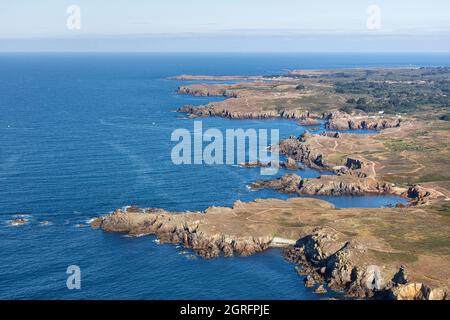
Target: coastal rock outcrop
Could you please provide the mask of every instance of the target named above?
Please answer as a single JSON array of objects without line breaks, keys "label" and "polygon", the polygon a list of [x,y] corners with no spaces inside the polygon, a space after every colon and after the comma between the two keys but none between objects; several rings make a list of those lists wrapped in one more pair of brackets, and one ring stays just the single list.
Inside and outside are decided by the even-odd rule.
[{"label": "coastal rock outcrop", "polygon": [[279,146],[279,150],[280,154],[283,154],[312,168],[320,170],[326,170],[331,168],[326,166],[323,160],[323,155],[319,152],[313,151],[305,141],[307,134],[305,134],[299,137],[291,137],[287,139],[280,141]]},{"label": "coastal rock outcrop", "polygon": [[400,126],[401,122],[401,118],[388,118],[376,116],[368,117],[370,116],[352,116],[346,113],[342,112],[332,112],[323,116],[326,120],[325,127],[331,130],[381,130]]},{"label": "coastal rock outcrop", "polygon": [[[182,113],[186,113],[195,117],[219,117],[233,119],[263,119],[278,118],[303,120],[318,117],[318,115],[312,114],[310,112],[301,110],[287,110],[279,111],[275,110],[257,111],[248,111],[244,108],[239,111],[232,111],[217,103],[210,103],[206,105],[198,106],[186,105],[177,109],[177,112]],[[226,95],[230,97],[235,98],[232,93],[225,91],[219,95]],[[200,91],[195,95],[207,95],[212,93]]]},{"label": "coastal rock outcrop", "polygon": [[214,96],[218,97],[220,96],[232,98],[236,98],[238,96],[236,92],[229,90],[225,87],[225,88],[221,86],[211,87],[205,88],[201,86],[182,86],[178,88],[177,93],[180,94],[186,94],[199,97],[205,97]]},{"label": "coastal rock outcrop", "polygon": [[265,188],[274,189],[284,193],[296,193],[300,195],[333,195],[337,196],[342,195],[360,195],[370,193],[389,193],[391,189],[391,184],[387,183],[381,183],[373,179],[360,178],[348,175],[340,176],[323,175],[318,178],[303,179],[299,176],[295,174],[286,174],[281,177],[273,180],[259,180],[250,185],[255,189],[260,189]]},{"label": "coastal rock outcrop", "polygon": [[247,112],[243,111],[235,111],[237,112],[226,110],[228,109],[217,108],[214,103],[210,103],[210,104],[202,106],[194,106],[188,105],[181,107],[176,112],[185,113],[195,117],[220,117],[232,119],[266,119],[279,117],[279,113],[275,111],[271,110],[262,112],[252,111]]},{"label": "coastal rock outcrop", "polygon": [[282,109],[278,108],[268,109],[263,109],[259,107],[266,100],[254,96],[250,97],[244,91],[237,89],[225,84],[217,85],[198,85],[194,84],[189,86],[180,86],[177,91],[180,94],[187,94],[199,97],[208,97],[212,96],[219,97],[227,97],[225,101],[216,103],[212,102],[206,105],[196,106],[187,105],[176,110],[181,113],[186,113],[193,117],[220,117],[234,119],[255,119],[280,118],[299,120],[306,121],[310,121],[312,125],[318,125],[322,123],[317,120],[323,117],[319,114],[313,113],[303,109],[289,108]]},{"label": "coastal rock outcrop", "polygon": [[222,75],[222,76],[200,75],[195,75],[183,74],[181,75],[173,76],[168,78],[169,80],[186,81],[250,81],[248,80],[255,81],[259,81],[266,80],[268,79],[262,76],[226,76]]},{"label": "coastal rock outcrop", "polygon": [[[311,147],[310,141],[318,137],[309,133],[305,133],[299,137],[293,137],[280,141],[279,146],[279,152],[295,160],[303,163],[309,167],[321,171],[330,171],[340,175],[346,174],[355,176],[361,178],[365,178],[370,177],[375,178],[375,172],[373,169],[373,164],[368,163],[366,160],[360,157],[352,156],[346,156],[342,157],[341,164],[337,165],[327,161],[326,156],[321,151],[317,151],[317,147]],[[340,133],[334,132],[324,132],[318,136],[334,139],[340,139]]]},{"label": "coastal rock outcrop", "polygon": [[391,289],[390,293],[393,299],[400,300],[444,300],[448,298],[445,291],[439,288],[433,289],[421,283],[412,283],[398,286]]},{"label": "coastal rock outcrop", "polygon": [[300,265],[311,273],[316,282],[322,283],[326,283],[329,287],[339,291],[343,291],[352,296],[359,297],[369,297],[373,296],[375,289],[378,290],[384,289],[385,285],[381,277],[375,279],[370,270],[377,267],[369,268],[365,266],[364,259],[366,249],[355,241],[349,241],[342,235],[328,228],[318,228],[312,234],[300,239],[294,247],[285,250],[285,256],[291,261]]},{"label": "coastal rock outcrop", "polygon": [[433,189],[423,187],[419,185],[415,185],[408,188],[407,193],[406,191],[403,195],[415,200],[414,204],[424,204],[428,203],[431,199],[435,199],[444,198],[446,197],[441,193]]},{"label": "coastal rock outcrop", "polygon": [[227,257],[235,254],[245,256],[268,249],[273,237],[265,236],[260,237],[246,236],[234,236],[219,232],[207,232],[203,230],[204,224],[204,217],[207,213],[190,212],[181,214],[170,213],[160,209],[142,209],[130,207],[124,210],[117,210],[111,214],[96,219],[91,222],[92,228],[100,228],[105,231],[126,233],[132,236],[152,234],[156,235],[161,243],[181,243],[184,247],[193,249],[199,255],[205,258],[211,258],[216,257],[223,253]]},{"label": "coastal rock outcrop", "polygon": [[367,257],[367,248],[354,240],[347,240],[345,236],[328,228],[317,228],[313,233],[298,240],[296,245],[283,251],[288,260],[300,265],[310,275],[305,281],[305,285],[311,286],[315,283],[325,283],[332,289],[344,292],[350,296],[361,298],[379,298],[417,300],[442,300],[447,298],[445,291],[439,288],[432,289],[421,284],[413,283],[407,283],[405,279],[397,277],[399,270],[388,268],[383,268],[377,265],[372,265]]},{"label": "coastal rock outcrop", "polygon": [[[355,135],[330,132],[318,134],[305,133],[298,137],[293,136],[279,142],[279,152],[314,169],[321,171],[329,171],[335,173],[338,177],[327,177],[323,176],[319,179],[305,179],[299,194],[313,195],[318,194],[331,194],[335,195],[346,194],[387,193],[411,199],[410,205],[422,205],[437,199],[445,199],[446,195],[437,189],[418,185],[413,185],[407,188],[383,181],[383,175],[379,176],[377,172],[384,167],[375,162],[368,160],[357,153],[347,155],[341,151],[344,147],[349,150],[356,145],[351,142]],[[283,190],[277,183],[272,184],[266,181],[265,186]],[[344,144],[341,150],[337,148]]]},{"label": "coastal rock outcrop", "polygon": [[[307,276],[305,284],[315,289],[322,284],[326,288],[341,291],[354,297],[400,299],[448,299],[448,270],[442,268],[446,263],[446,258],[435,255],[444,251],[439,248],[431,247],[423,249],[438,234],[448,234],[447,219],[431,210],[418,207],[404,209],[396,208],[361,209],[344,208],[338,209],[323,200],[303,198],[291,198],[287,200],[262,199],[247,203],[236,201],[233,207],[211,207],[203,212],[170,212],[160,209],[143,209],[132,206],[92,220],[91,226],[105,231],[126,233],[132,236],[153,234],[163,243],[175,243],[194,250],[198,255],[207,258],[236,255],[249,255],[274,247],[283,248],[287,259],[299,265],[295,268],[299,274]],[[402,236],[403,229],[414,239],[432,226],[436,227],[432,235],[423,234],[424,239],[418,247],[404,251],[398,249],[399,241],[405,241],[402,246],[414,242]],[[413,258],[417,254],[432,267],[426,269],[419,267]],[[373,227],[381,225],[386,231],[380,233]],[[401,228],[393,220],[394,216],[401,220]],[[296,186],[295,176],[291,175]],[[399,236],[392,237],[397,232]]]},{"label": "coastal rock outcrop", "polygon": [[327,290],[323,287],[325,286],[321,285],[315,289],[314,292],[317,294],[323,294],[327,293]]},{"label": "coastal rock outcrop", "polygon": [[24,225],[29,223],[29,220],[24,218],[15,218],[17,219],[10,220],[9,223],[11,225],[17,226],[20,225]]},{"label": "coastal rock outcrop", "polygon": [[304,170],[304,166],[300,165],[298,165],[296,161],[293,159],[289,157],[286,158],[288,159],[284,162],[280,162],[280,164],[279,164],[281,168],[285,168],[291,170]]},{"label": "coastal rock outcrop", "polygon": [[281,177],[277,179],[273,180],[259,180],[251,184],[250,187],[254,189],[262,189],[266,188],[269,189],[273,189],[285,193],[298,193],[302,182],[302,178],[295,174],[286,174]]},{"label": "coastal rock outcrop", "polygon": [[314,279],[311,275],[306,275],[306,277],[304,279],[304,283],[305,287],[311,288],[312,287],[316,284],[316,283]]},{"label": "coastal rock outcrop", "polygon": [[299,165],[296,161],[289,157],[288,157],[286,161],[277,162],[273,162],[263,163],[259,161],[241,163],[240,166],[247,168],[253,168],[257,167],[266,168],[270,167],[283,168],[290,170],[303,170],[305,169],[303,165]]}]

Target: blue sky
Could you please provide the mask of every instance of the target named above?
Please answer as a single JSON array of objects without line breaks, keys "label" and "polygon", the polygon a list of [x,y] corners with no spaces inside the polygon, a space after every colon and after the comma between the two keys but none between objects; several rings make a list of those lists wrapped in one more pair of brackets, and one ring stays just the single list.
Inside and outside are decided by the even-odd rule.
[{"label": "blue sky", "polygon": [[[450,0],[377,0],[344,0],[340,1],[322,0],[209,0],[146,0],[0,0],[0,51],[195,51],[283,51],[450,51]],[[66,26],[67,14],[66,10],[69,5],[78,5],[81,10],[81,30],[68,30]],[[366,9],[374,3],[381,9],[381,28],[377,30],[368,30],[366,23],[368,16]]]}]

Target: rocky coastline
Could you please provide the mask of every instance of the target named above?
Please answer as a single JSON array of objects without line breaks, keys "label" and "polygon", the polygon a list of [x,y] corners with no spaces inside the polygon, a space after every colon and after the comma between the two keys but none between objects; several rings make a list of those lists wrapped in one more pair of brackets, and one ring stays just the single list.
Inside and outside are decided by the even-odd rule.
[{"label": "rocky coastline", "polygon": [[237,89],[230,88],[228,85],[212,85],[208,86],[196,85],[180,86],[177,90],[177,94],[185,94],[200,97],[224,97],[228,99],[223,103],[210,103],[206,105],[196,106],[188,105],[178,108],[177,112],[189,114],[192,117],[220,117],[234,119],[256,119],[279,118],[300,120],[298,124],[304,126],[316,126],[322,124],[321,119],[325,124],[325,128],[332,130],[382,130],[387,128],[400,127],[402,118],[379,116],[369,116],[364,114],[352,115],[340,111],[326,112],[321,114],[308,111],[302,108],[298,109],[292,109],[286,108],[275,110],[248,110],[248,98]]},{"label": "rocky coastline", "polygon": [[[407,267],[388,261],[376,259],[371,254],[375,247],[378,251],[382,243],[370,238],[348,236],[349,226],[354,224],[354,209],[336,209],[330,204],[320,200],[310,199],[299,199],[279,200],[269,199],[246,203],[237,201],[232,208],[212,207],[202,212],[170,212],[160,209],[142,209],[132,206],[95,219],[91,223],[91,227],[108,232],[116,232],[125,233],[131,236],[155,235],[161,243],[179,244],[194,251],[198,255],[207,259],[223,256],[241,255],[246,256],[261,252],[271,247],[282,248],[286,259],[299,266],[295,269],[302,275],[307,275],[305,282],[306,287],[315,287],[314,291],[320,294],[326,292],[325,285],[329,288],[357,298],[440,300],[449,298],[445,287],[420,282],[420,277],[413,271],[409,274]],[[364,209],[371,216],[388,217],[391,213],[386,209],[377,209],[377,214]],[[280,224],[280,218],[285,216],[282,210],[289,210],[292,221],[301,220],[302,224],[284,221]],[[321,225],[326,218],[330,219],[330,224]]]},{"label": "rocky coastline", "polygon": [[[299,125],[306,126],[324,125],[327,130],[375,130],[379,138],[367,138],[340,132],[308,133],[282,140],[275,148],[288,159],[279,166],[293,170],[304,169],[298,162],[318,171],[335,173],[308,179],[296,174],[286,174],[277,179],[256,181],[250,186],[255,189],[272,188],[280,192],[301,195],[335,195],[393,194],[410,199],[408,207],[361,209],[336,209],[333,205],[317,199],[293,198],[286,200],[267,199],[246,203],[238,201],[231,208],[211,207],[202,212],[169,212],[162,209],[145,209],[130,207],[93,220],[90,226],[109,232],[121,232],[133,236],[154,234],[162,243],[176,243],[191,249],[200,256],[208,259],[220,256],[251,255],[273,247],[282,248],[286,258],[297,265],[297,272],[305,276],[305,286],[313,288],[317,294],[325,293],[328,288],[342,292],[351,297],[375,299],[441,300],[449,298],[448,253],[440,241],[445,242],[450,230],[444,212],[449,211],[442,201],[447,199],[441,185],[405,183],[410,177],[410,163],[398,184],[392,181],[400,167],[397,160],[399,154],[410,155],[421,147],[410,143],[410,136],[417,140],[431,141],[425,132],[422,137],[415,134],[416,128],[400,117],[367,114],[363,112],[345,113],[336,108],[337,102],[345,104],[343,97],[335,95],[335,101],[329,102],[326,95],[321,95],[321,101],[317,102],[314,97],[323,93],[314,89],[329,90],[329,81],[298,84],[297,73],[291,73],[284,79],[273,77],[268,85],[259,77],[215,77],[182,75],[171,79],[178,80],[248,80],[257,82],[242,84],[195,84],[178,87],[178,93],[202,97],[225,97],[225,101],[199,106],[186,105],[176,110],[192,117],[222,117],[232,119],[254,119],[281,118],[297,120]],[[241,164],[242,167],[265,167],[269,164],[254,162]],[[414,175],[425,167],[415,159]],[[312,102],[318,108],[308,108],[308,101]],[[373,152],[383,155],[377,158]],[[432,227],[433,234],[427,232]]]},{"label": "rocky coastline", "polygon": [[[353,116],[340,112],[319,115],[305,110],[285,110],[247,111],[243,110],[239,111],[232,111],[222,107],[218,104],[210,103],[208,105],[196,106],[186,105],[177,109],[177,112],[189,114],[190,117],[219,117],[233,119],[260,119],[279,118],[295,120],[300,120],[298,124],[301,126],[317,126],[322,124],[321,119],[325,124],[325,128],[331,130],[380,130],[401,126],[401,118],[393,118],[361,116]],[[223,89],[218,89],[214,91],[204,90],[193,90],[188,87],[180,87],[179,93],[205,97],[212,96],[221,96],[229,98],[238,98],[237,93]]]},{"label": "rocky coastline", "polygon": [[117,210],[111,214],[104,217],[97,218],[90,223],[93,228],[100,228],[104,231],[126,233],[131,236],[154,235],[159,239],[160,243],[166,243],[181,244],[183,247],[192,249],[198,255],[204,258],[212,258],[217,257],[222,254],[226,256],[240,255],[245,256],[268,249],[273,238],[266,236],[246,236],[234,237],[219,231],[212,233],[205,229],[205,215],[210,213],[208,211],[204,212],[173,213],[158,209],[142,209],[135,207],[129,207],[123,211]]},{"label": "rocky coastline", "polygon": [[270,162],[266,163],[263,163],[259,161],[241,163],[240,166],[242,167],[249,168],[253,168],[257,167],[264,168],[272,167],[283,168],[294,171],[301,170],[305,170],[305,168],[303,165],[299,165],[295,160],[289,157],[288,157],[286,161],[283,161],[275,163]]},{"label": "rocky coastline", "polygon": [[[250,185],[254,189],[261,189],[265,188],[274,189],[280,192],[291,194],[306,195],[314,196],[317,195],[328,195],[339,196],[350,195],[359,196],[367,194],[388,194],[386,193],[398,194],[399,190],[395,189],[390,183],[380,183],[374,179],[353,177],[349,175],[341,176],[323,175],[317,178],[302,178],[296,174],[286,174],[281,177],[274,180],[259,180]],[[400,194],[404,194],[407,190],[401,190]]]},{"label": "rocky coastline", "polygon": [[[203,106],[195,106],[187,105],[177,109],[177,112],[189,114],[192,117],[219,117],[233,119],[261,119],[280,118],[297,120],[316,119],[320,117],[307,111],[290,110],[278,111],[273,110],[263,111],[232,111],[225,109],[218,109],[214,103],[211,103]],[[232,93],[225,92],[219,95],[220,96]],[[208,96],[209,92],[204,95]]]},{"label": "rocky coastline", "polygon": [[298,272],[307,276],[305,280],[305,286],[312,287],[319,283],[319,288],[323,288],[323,284],[336,291],[345,292],[347,296],[358,298],[367,298],[401,300],[443,300],[448,298],[448,294],[441,288],[433,288],[421,283],[408,283],[408,277],[407,268],[403,265],[396,269],[387,268],[372,264],[367,257],[367,248],[354,240],[347,241],[339,234],[329,228],[321,228],[316,230],[311,234],[299,239],[296,245],[285,249],[284,254],[288,260],[301,266]]},{"label": "rocky coastline", "polygon": [[353,116],[343,112],[330,112],[332,113],[322,115],[325,120],[325,129],[336,130],[382,130],[390,128],[400,127],[401,123],[401,118],[390,117],[364,116]]},{"label": "rocky coastline", "polygon": [[280,141],[278,148],[280,153],[311,168],[322,172],[326,171],[335,173],[337,175],[324,175],[314,179],[304,179],[295,175],[286,175],[275,180],[257,181],[251,186],[255,188],[271,188],[286,193],[295,193],[303,195],[358,195],[374,193],[385,193],[404,197],[410,199],[410,205],[425,204],[432,200],[446,198],[443,194],[433,189],[424,187],[420,185],[400,186],[381,180],[377,174],[376,164],[360,156],[354,156],[344,155],[339,163],[328,161],[332,156],[324,150],[319,150],[316,146],[321,146],[320,142],[317,144],[313,144],[319,139],[330,141],[341,139],[341,133],[326,132],[319,135],[315,134],[305,133],[298,137],[292,136],[287,139]]}]

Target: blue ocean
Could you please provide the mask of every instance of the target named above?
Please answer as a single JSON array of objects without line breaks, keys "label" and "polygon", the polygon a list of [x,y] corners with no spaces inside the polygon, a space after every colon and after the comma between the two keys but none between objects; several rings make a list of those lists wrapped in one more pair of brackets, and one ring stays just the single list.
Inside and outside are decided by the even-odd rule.
[{"label": "blue ocean", "polygon": [[[291,69],[450,65],[450,55],[358,54],[290,54],[283,55],[249,54],[1,54],[0,62],[0,299],[318,299],[312,290],[304,287],[292,264],[284,260],[280,250],[274,249],[248,257],[217,258],[212,260],[194,259],[181,248],[170,244],[159,245],[153,236],[132,238],[119,234],[110,234],[87,227],[89,219],[130,204],[145,207],[158,207],[170,210],[203,210],[210,206],[231,206],[235,200],[249,201],[259,198],[285,198],[289,197],[270,190],[250,191],[247,184],[262,178],[258,168],[250,169],[224,165],[174,165],[171,160],[171,150],[175,143],[170,141],[171,132],[177,128],[193,129],[193,121],[174,111],[184,104],[200,105],[219,98],[197,98],[176,94],[177,87],[187,83],[166,79],[177,74],[235,75],[279,74]],[[279,129],[281,138],[300,134],[306,129],[289,120],[233,120],[210,118],[202,120],[204,128],[238,128]],[[390,196],[365,196],[361,197],[323,197],[338,207],[376,207],[392,205],[405,200]],[[66,285],[68,265],[78,265],[81,270],[81,290],[69,290]],[[28,215],[30,224],[12,227],[8,222],[18,214]],[[318,172],[307,170],[299,174],[306,177],[319,176]]]}]

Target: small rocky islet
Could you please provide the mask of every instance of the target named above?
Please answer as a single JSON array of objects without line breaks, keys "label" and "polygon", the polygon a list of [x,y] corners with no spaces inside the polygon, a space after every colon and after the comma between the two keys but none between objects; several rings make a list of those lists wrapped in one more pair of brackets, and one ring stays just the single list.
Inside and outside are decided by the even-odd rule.
[{"label": "small rocky islet", "polygon": [[20,225],[24,225],[29,223],[29,219],[21,218],[15,218],[17,219],[10,220],[8,223],[11,225],[15,226]]}]

